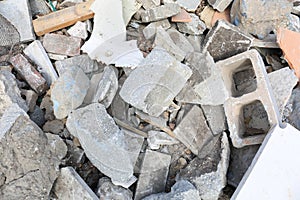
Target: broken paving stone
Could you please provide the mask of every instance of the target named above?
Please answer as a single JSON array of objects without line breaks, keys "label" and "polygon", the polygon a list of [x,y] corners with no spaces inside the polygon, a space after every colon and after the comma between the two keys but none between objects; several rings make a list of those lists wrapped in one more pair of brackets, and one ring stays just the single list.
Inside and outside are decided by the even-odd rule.
[{"label": "broken paving stone", "polygon": [[185,65],[178,62],[164,50],[162,49],[155,48],[146,58],[141,64],[140,66],[130,73],[129,77],[126,80],[120,92],[120,96],[128,103],[132,105],[138,109],[152,116],[158,116],[171,105],[173,99],[180,91],[183,87],[187,80],[192,74],[191,70]]},{"label": "broken paving stone", "polygon": [[205,148],[205,145],[209,143],[213,138],[213,135],[211,131],[208,126],[202,111],[199,107],[200,106],[193,106],[193,107],[187,114],[176,128],[175,127],[174,133],[176,138],[180,141],[196,155],[198,155],[201,157],[207,156],[205,154],[204,156],[200,155],[203,148]]},{"label": "broken paving stone", "polygon": [[31,90],[21,90],[21,94],[24,96],[25,96],[27,106],[28,104],[29,112],[33,112],[35,108],[38,97],[38,94]]},{"label": "broken paving stone", "polygon": [[15,44],[20,42],[20,37],[19,33],[15,27],[4,17],[0,14],[0,27],[1,31],[0,42],[0,47],[5,46],[11,46]]},{"label": "broken paving stone", "polygon": [[56,34],[46,34],[43,39],[43,45],[46,51],[50,53],[52,53],[70,56],[75,56],[80,54],[81,40],[80,38],[76,37],[62,35]]},{"label": "broken paving stone", "polygon": [[171,25],[168,20],[169,19],[163,19],[165,20],[161,20],[159,21],[153,22],[146,26],[143,30],[143,35],[144,35],[146,39],[151,39],[154,35],[155,37],[156,31],[157,33],[157,28],[161,26],[162,28],[166,30],[170,28],[171,26]]},{"label": "broken paving stone", "polygon": [[66,125],[72,135],[78,138],[87,156],[92,163],[96,167],[104,174],[110,177],[115,185],[120,185],[124,187],[128,187],[135,182],[136,179],[133,175],[133,170],[136,160],[141,148],[143,139],[139,137],[135,139],[122,131],[118,127],[113,120],[107,113],[105,107],[101,104],[95,103],[73,111],[68,117]]},{"label": "broken paving stone", "polygon": [[7,108],[14,103],[15,103],[26,112],[29,110],[29,109],[24,99],[22,99],[20,90],[19,89],[17,85],[15,77],[11,72],[4,70],[0,70],[0,116],[2,115],[6,108]]},{"label": "broken paving stone", "polygon": [[53,121],[48,121],[44,124],[43,129],[44,132],[49,132],[54,134],[58,134],[63,131],[64,127],[64,123],[60,120],[51,120]]},{"label": "broken paving stone", "polygon": [[171,21],[174,22],[191,22],[192,20],[191,16],[190,15],[186,10],[182,9],[181,9],[180,13],[176,15],[172,16]]},{"label": "broken paving stone", "polygon": [[201,198],[199,193],[193,184],[192,184],[188,181],[184,180],[180,180],[173,185],[171,189],[171,192],[167,193],[163,193],[155,194],[143,198],[143,200],[200,200]]},{"label": "broken paving stone", "polygon": [[169,3],[156,7],[146,10],[141,13],[142,22],[150,22],[157,21],[168,18],[178,14],[181,10],[180,6],[176,3]]},{"label": "broken paving stone", "polygon": [[112,66],[106,66],[104,69],[103,73],[99,74],[92,75],[90,87],[87,92],[87,94],[84,100],[85,105],[86,104],[95,103],[100,103],[104,105],[107,109],[109,107],[115,96],[118,89],[118,83],[117,70]]},{"label": "broken paving stone", "polygon": [[[7,0],[5,1],[0,1],[0,15],[3,15],[17,30],[20,36],[20,40],[21,42],[30,41],[35,39],[35,35],[33,31],[32,20],[31,14],[30,12],[29,1],[27,0]],[[3,34],[2,31],[1,34]]]},{"label": "broken paving stone", "polygon": [[230,4],[233,0],[208,0],[208,2],[212,7],[220,12],[223,12]]},{"label": "broken paving stone", "polygon": [[[47,199],[53,184],[59,174],[58,168],[62,158],[66,155],[66,146],[62,140],[57,136],[44,134],[43,131],[26,116],[20,114],[10,125],[11,127],[5,131],[1,138],[0,143],[1,163],[0,170],[6,178],[4,185],[1,186],[0,193],[1,198],[6,199],[24,199],[28,198],[33,199]],[[0,120],[9,120],[8,118],[4,119],[2,118],[6,116],[5,113]]]},{"label": "broken paving stone", "polygon": [[61,168],[60,172],[61,172],[54,185],[53,191],[59,200],[60,199],[69,200],[78,199],[93,200],[97,200],[99,199],[96,195],[91,189],[77,173],[72,167],[63,167],[65,168]]},{"label": "broken paving stone", "polygon": [[201,20],[200,20],[198,16],[194,14],[190,14],[192,21],[187,23],[181,22],[177,23],[178,30],[183,33],[186,33],[192,35],[199,35],[204,34],[202,33],[206,30],[206,26],[205,23]]},{"label": "broken paving stone", "polygon": [[165,132],[153,131],[149,131],[147,141],[150,148],[150,149],[155,150],[159,149],[160,147],[160,145],[170,145],[177,144],[180,142],[174,138],[173,138],[166,133]]},{"label": "broken paving stone", "polygon": [[221,133],[227,129],[227,127],[225,113],[223,106],[224,105],[215,106],[205,105],[201,105],[204,114],[208,124],[211,130],[214,135],[217,135]]},{"label": "broken paving stone", "polygon": [[159,193],[165,191],[165,187],[171,159],[171,156],[166,154],[161,153],[149,150],[146,150],[146,151],[143,162],[141,168],[136,190],[135,197],[134,199],[139,200],[151,194]]},{"label": "broken paving stone", "polygon": [[253,40],[253,38],[247,35],[242,32],[236,27],[228,22],[227,22],[223,20],[218,20],[214,27],[212,28],[206,36],[204,43],[204,50],[208,51],[210,54],[214,59],[216,61],[222,60],[243,52],[249,50],[250,47]]},{"label": "broken paving stone", "polygon": [[176,2],[182,7],[189,12],[195,12],[198,6],[201,2],[202,1],[196,0],[177,0]]},{"label": "broken paving stone", "polygon": [[195,50],[194,49],[190,42],[188,40],[185,36],[175,29],[168,29],[167,32],[177,47],[186,53],[186,55],[187,55]]},{"label": "broken paving stone", "polygon": [[131,200],[133,199],[133,195],[131,191],[120,186],[117,186],[112,183],[109,178],[105,177],[99,179],[97,191],[97,195],[102,199],[100,200],[109,200],[113,199],[122,200]]},{"label": "broken paving stone", "polygon": [[33,90],[39,94],[43,94],[46,91],[47,87],[46,81],[41,75],[29,62],[22,54],[17,54],[10,59],[10,61],[19,75],[26,81]]},{"label": "broken paving stone", "polygon": [[288,17],[292,10],[293,4],[291,1],[282,0],[268,1],[267,2],[260,0],[234,0],[231,9],[231,22],[242,29],[251,34],[256,35],[259,39],[263,39],[273,31],[277,30],[280,27],[288,27]]},{"label": "broken paving stone", "polygon": [[69,68],[68,68],[66,72],[61,76],[58,79],[54,84],[51,90],[51,101],[53,102],[53,106],[54,114],[57,119],[62,119],[68,116],[71,111],[79,107],[83,102],[85,96],[89,87],[89,79],[79,67],[74,66]]},{"label": "broken paving stone", "polygon": [[186,53],[175,44],[170,36],[162,27],[158,27],[156,30],[156,34],[154,44],[154,48],[155,46],[164,48],[168,53],[174,56],[177,60],[181,61],[185,58],[186,54]]},{"label": "broken paving stone", "polygon": [[74,37],[78,37],[84,40],[88,37],[87,27],[86,23],[79,21],[74,25],[67,31],[70,35]]},{"label": "broken paving stone", "polygon": [[229,143],[226,133],[223,133],[219,140],[216,144],[215,149],[206,157],[202,159],[198,158],[198,157],[191,161],[188,166],[184,169],[179,172],[177,179],[180,180],[187,180],[191,182],[197,189],[200,193],[201,199],[205,200],[218,199],[221,193],[223,188],[225,187],[227,183],[226,178],[227,168],[228,170],[230,152]]},{"label": "broken paving stone", "polygon": [[35,41],[25,48],[24,53],[27,57],[31,59],[37,66],[37,69],[46,80],[49,87],[51,86],[51,84],[57,80],[58,76],[46,52],[44,48],[39,40],[35,40]]},{"label": "broken paving stone", "polygon": [[140,0],[141,4],[142,2],[143,9],[144,7],[147,11],[148,10],[152,8],[158,7],[160,5],[161,1],[159,0]]}]

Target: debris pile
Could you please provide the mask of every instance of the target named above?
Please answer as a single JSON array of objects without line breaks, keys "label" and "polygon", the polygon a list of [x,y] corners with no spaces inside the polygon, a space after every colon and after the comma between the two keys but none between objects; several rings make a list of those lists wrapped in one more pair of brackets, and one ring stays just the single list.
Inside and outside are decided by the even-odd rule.
[{"label": "debris pile", "polygon": [[300,181],[298,174],[300,162],[296,155],[300,140],[299,105],[299,88],[297,84],[300,77],[299,59],[300,51],[300,15],[299,2],[286,0],[265,1],[260,0],[92,0],[1,0],[0,8],[0,199],[79,199],[192,200],[249,199],[300,198],[296,183]]}]

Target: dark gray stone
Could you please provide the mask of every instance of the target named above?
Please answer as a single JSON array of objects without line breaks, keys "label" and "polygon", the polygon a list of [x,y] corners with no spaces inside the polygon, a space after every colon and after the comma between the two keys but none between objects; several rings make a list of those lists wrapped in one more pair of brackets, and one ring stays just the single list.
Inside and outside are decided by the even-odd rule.
[{"label": "dark gray stone", "polygon": [[217,135],[221,133],[227,129],[227,127],[225,113],[223,105],[217,106],[203,105],[200,107],[202,107],[205,117],[209,126],[211,130],[214,135]]}]

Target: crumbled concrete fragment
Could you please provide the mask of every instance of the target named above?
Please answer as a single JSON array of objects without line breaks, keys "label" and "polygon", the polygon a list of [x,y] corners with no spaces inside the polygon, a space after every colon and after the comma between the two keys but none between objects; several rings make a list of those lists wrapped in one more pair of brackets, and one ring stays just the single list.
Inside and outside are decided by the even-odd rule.
[{"label": "crumbled concrete fragment", "polygon": [[91,80],[91,85],[84,100],[85,105],[86,104],[95,103],[97,102],[102,104],[107,108],[109,107],[118,89],[118,79],[116,69],[112,66],[106,66],[104,69],[103,73],[93,75],[92,79]]},{"label": "crumbled concrete fragment", "polygon": [[202,35],[190,35],[188,36],[187,37],[188,41],[189,39],[190,45],[191,43],[193,47],[195,52],[202,52],[202,45],[204,38],[204,36]]},{"label": "crumbled concrete fragment", "polygon": [[[61,159],[66,155],[66,146],[62,140],[57,136],[44,134],[43,131],[38,128],[38,126],[28,119],[28,116],[20,115],[10,126],[10,127],[0,141],[0,150],[1,156],[0,161],[1,163],[0,170],[4,175],[6,177],[4,185],[1,186],[0,191],[0,195],[2,199],[47,199],[53,184],[59,174],[58,168],[61,163]],[[3,118],[0,120],[9,120]]]},{"label": "crumbled concrete fragment", "polygon": [[173,99],[180,91],[183,87],[187,80],[192,74],[191,70],[185,65],[178,62],[164,50],[155,48],[146,58],[141,64],[141,66],[132,71],[129,76],[126,80],[120,92],[120,96],[128,103],[132,105],[138,109],[153,116],[158,116],[171,105]]},{"label": "crumbled concrete fragment", "polygon": [[35,40],[35,41],[25,48],[24,53],[27,57],[31,59],[37,66],[38,71],[40,72],[42,76],[46,79],[48,86],[50,87],[51,84],[57,80],[58,76],[46,52],[44,48],[39,40]]},{"label": "crumbled concrete fragment", "polygon": [[65,167],[60,170],[61,172],[54,185],[53,191],[58,198],[59,199],[69,200],[78,199],[93,200],[97,200],[99,199],[96,195],[83,180],[72,167]]},{"label": "crumbled concrete fragment", "polygon": [[[10,46],[15,45],[15,44],[20,42],[20,37],[19,33],[16,28],[16,27],[11,24],[7,19],[0,14],[0,26],[1,32],[0,41],[0,45],[1,47],[6,46]],[[2,50],[1,53],[0,55],[2,55]]]},{"label": "crumbled concrete fragment", "polygon": [[161,3],[160,0],[140,0],[142,4],[143,8],[145,8],[147,10],[152,9],[150,8],[158,7],[160,4]]},{"label": "crumbled concrete fragment", "polygon": [[288,17],[292,10],[293,5],[292,1],[280,0],[271,1],[253,0],[235,0],[232,5],[231,10],[231,22],[235,25],[241,28],[247,32],[254,35],[258,36],[259,39],[262,39],[268,35],[269,35],[271,31],[276,31],[280,27],[288,27]]},{"label": "crumbled concrete fragment", "polygon": [[24,42],[26,41],[30,41],[35,39],[35,35],[33,31],[31,12],[30,14],[29,0],[7,0],[5,1],[0,1],[0,14],[4,16],[10,23],[15,26],[20,35],[20,40]]},{"label": "crumbled concrete fragment", "polygon": [[161,153],[149,150],[146,150],[145,156],[141,167],[140,175],[138,180],[137,185],[135,196],[135,200],[139,200],[151,194],[162,192],[165,190],[165,186],[169,169],[169,167],[171,160],[171,156],[166,154]]},{"label": "crumbled concrete fragment", "polygon": [[205,117],[209,126],[211,130],[214,135],[217,135],[221,133],[226,130],[227,126],[226,125],[226,119],[224,110],[223,105],[215,106],[205,105],[200,106],[202,107]]},{"label": "crumbled concrete fragment", "polygon": [[204,50],[208,51],[215,61],[221,60],[243,52],[249,50],[250,47],[253,40],[253,38],[247,35],[242,32],[236,27],[228,22],[223,20],[219,20],[206,36],[204,43]]},{"label": "crumbled concrete fragment", "polygon": [[89,57],[88,55],[84,54],[82,55],[76,56],[58,61],[55,62],[55,65],[59,75],[61,76],[67,69],[75,65],[81,68],[86,75],[91,76],[91,74],[92,74],[100,70],[100,67],[98,63],[90,58]]},{"label": "crumbled concrete fragment", "polygon": [[201,199],[206,200],[217,200],[222,192],[222,190],[227,184],[226,178],[227,168],[228,170],[230,152],[229,143],[226,133],[223,134],[219,141],[216,143],[215,150],[210,153],[207,157],[200,159],[196,158],[190,162],[188,166],[179,173],[177,179],[180,180],[187,180],[191,182],[197,189],[200,193]]},{"label": "crumbled concrete fragment", "polygon": [[199,193],[193,184],[192,184],[188,181],[184,180],[180,180],[173,185],[171,189],[171,192],[167,193],[163,193],[155,194],[143,198],[143,200],[200,200],[201,198]]},{"label": "crumbled concrete fragment", "polygon": [[185,36],[175,29],[171,29],[167,30],[167,32],[175,44],[175,45],[179,47],[179,49],[180,49],[186,53],[186,55],[194,51],[194,49],[190,42],[188,40]]},{"label": "crumbled concrete fragment", "polygon": [[178,29],[180,32],[185,33],[192,35],[201,35],[206,30],[206,26],[204,22],[200,20],[198,16],[194,14],[190,14],[193,21],[185,23],[180,23],[182,22],[177,23]]},{"label": "crumbled concrete fragment", "polygon": [[149,9],[141,13],[142,22],[150,22],[157,21],[171,17],[179,13],[180,13],[181,8],[180,7],[177,3],[168,3],[163,5]]},{"label": "crumbled concrete fragment", "polygon": [[157,28],[161,26],[163,28],[166,30],[170,28],[171,26],[171,25],[168,20],[169,19],[163,19],[165,20],[161,20],[159,21],[153,22],[148,25],[143,29],[143,33],[146,39],[150,39],[156,34]]},{"label": "crumbled concrete fragment", "polygon": [[31,10],[32,16],[41,15],[45,15],[50,13],[51,12],[50,8],[49,8],[44,0],[31,0],[29,1]]},{"label": "crumbled concrete fragment", "polygon": [[71,134],[79,139],[80,143],[89,159],[93,164],[96,167],[104,174],[110,177],[113,183],[125,187],[129,187],[136,179],[133,175],[133,169],[139,152],[141,147],[140,140],[136,140],[129,136],[119,129],[113,120],[108,114],[104,106],[98,103],[94,103],[74,111],[68,117],[66,125]]},{"label": "crumbled concrete fragment", "polygon": [[155,150],[159,149],[160,147],[160,145],[170,145],[177,144],[180,142],[174,138],[173,138],[166,133],[165,132],[153,131],[149,131],[147,141],[150,148],[150,149]]},{"label": "crumbled concrete fragment", "polygon": [[233,0],[208,0],[208,2],[212,7],[220,12],[223,12],[230,4]]},{"label": "crumbled concrete fragment", "polygon": [[289,16],[289,22],[288,29],[292,31],[299,32],[300,32],[300,21],[299,16],[298,16],[291,14]]},{"label": "crumbled concrete fragment", "polygon": [[167,128],[167,119],[166,119],[162,117],[154,117],[144,113],[138,110],[136,110],[135,113],[137,116],[137,117],[146,122],[156,126],[162,129]]},{"label": "crumbled concrete fragment", "polygon": [[37,99],[38,99],[38,94],[31,90],[21,90],[21,94],[24,96],[25,96],[27,107],[28,105],[29,111],[29,112],[33,112],[35,108]]},{"label": "crumbled concrete fragment", "polygon": [[85,158],[85,155],[83,150],[75,145],[73,141],[71,140],[66,139],[65,142],[68,148],[68,151],[66,157],[66,162],[68,166],[76,166],[78,164],[82,164]]},{"label": "crumbled concrete fragment", "polygon": [[24,99],[22,99],[20,90],[19,89],[17,85],[16,80],[14,76],[11,72],[4,70],[0,70],[0,116],[2,115],[6,108],[7,108],[14,103],[15,103],[26,112],[29,110],[29,109]]},{"label": "crumbled concrete fragment", "polygon": [[68,58],[69,57],[65,55],[61,55],[53,53],[48,53],[49,58],[53,60],[60,61]]},{"label": "crumbled concrete fragment", "polygon": [[46,80],[45,80],[41,75],[29,62],[22,54],[18,54],[16,55],[10,59],[10,61],[19,75],[26,81],[33,90],[39,94],[41,94],[45,92],[47,88]]},{"label": "crumbled concrete fragment", "polygon": [[137,48],[131,50],[127,52],[126,52],[118,58],[112,62],[110,63],[113,64],[117,67],[120,67],[133,69],[139,66],[139,65],[144,58],[143,53]]},{"label": "crumbled concrete fragment", "polygon": [[76,37],[62,35],[56,34],[46,34],[43,39],[43,45],[47,52],[52,53],[70,56],[75,56],[80,54],[81,40],[80,38]]},{"label": "crumbled concrete fragment", "polygon": [[80,106],[83,102],[85,96],[89,87],[89,79],[79,67],[75,66],[67,69],[67,71],[61,76],[59,78],[54,84],[51,90],[51,101],[53,102],[53,106],[54,114],[57,119],[62,119],[68,116],[70,112]]},{"label": "crumbled concrete fragment", "polygon": [[78,21],[75,25],[74,25],[67,31],[70,35],[74,37],[78,37],[84,40],[88,37],[87,27],[86,23]]},{"label": "crumbled concrete fragment", "polygon": [[186,54],[186,53],[177,46],[176,45],[173,41],[171,37],[169,35],[162,27],[158,27],[157,30],[154,43],[154,46],[162,47],[163,48],[169,53],[174,56],[174,57],[180,61],[181,61],[185,58]]},{"label": "crumbled concrete fragment", "polygon": [[100,200],[109,200],[113,199],[120,200],[131,200],[133,199],[133,195],[131,191],[120,186],[117,186],[112,183],[109,178],[105,177],[99,179],[97,191],[97,195],[102,199]]},{"label": "crumbled concrete fragment", "polygon": [[193,107],[174,130],[175,137],[180,141],[196,155],[201,154],[201,151],[204,147],[213,137],[213,135],[207,124],[202,111],[198,106],[193,106]]},{"label": "crumbled concrete fragment", "polygon": [[64,123],[60,120],[51,120],[53,121],[48,121],[44,124],[43,129],[44,132],[49,132],[54,134],[58,134],[63,131],[64,127]]},{"label": "crumbled concrete fragment", "polygon": [[127,26],[131,19],[134,14],[142,7],[142,3],[140,3],[140,0],[122,0],[122,8],[124,24]]},{"label": "crumbled concrete fragment", "polygon": [[198,6],[201,2],[202,1],[196,0],[177,0],[176,2],[182,7],[188,11],[191,12],[195,12]]}]

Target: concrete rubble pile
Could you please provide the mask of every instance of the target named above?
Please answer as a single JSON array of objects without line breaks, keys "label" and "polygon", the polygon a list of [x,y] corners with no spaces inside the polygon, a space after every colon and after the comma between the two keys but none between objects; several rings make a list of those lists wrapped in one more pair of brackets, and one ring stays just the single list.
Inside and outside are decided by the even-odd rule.
[{"label": "concrete rubble pile", "polygon": [[300,199],[298,189],[300,160],[296,154],[300,144],[299,100],[300,96],[298,81],[300,77],[300,10],[298,1],[280,0],[270,1],[254,0],[50,0],[1,0],[0,8],[0,200],[34,199],[69,200],[73,199],[166,200],[285,199]]}]

